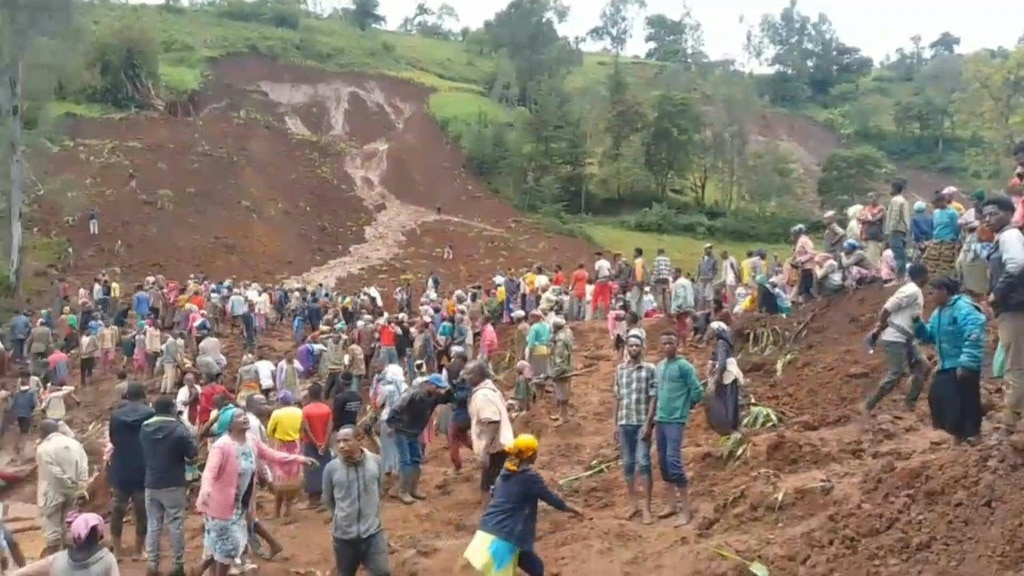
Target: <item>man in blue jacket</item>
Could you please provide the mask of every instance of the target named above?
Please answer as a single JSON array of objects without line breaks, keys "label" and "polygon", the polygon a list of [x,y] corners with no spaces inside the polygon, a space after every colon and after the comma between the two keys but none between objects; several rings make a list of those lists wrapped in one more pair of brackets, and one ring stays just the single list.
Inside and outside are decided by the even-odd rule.
[{"label": "man in blue jacket", "polygon": [[160,559],[160,540],[163,527],[167,524],[172,554],[173,568],[169,575],[174,576],[184,576],[185,544],[184,519],[188,503],[186,492],[186,466],[198,456],[198,447],[192,435],[183,423],[175,417],[176,407],[174,397],[167,395],[157,397],[153,404],[155,415],[143,424],[139,437],[144,450],[143,457],[145,468],[145,507],[148,520],[146,543],[146,551],[148,559],[147,576],[157,576]]},{"label": "man in blue jacket", "polygon": [[10,325],[10,334],[12,345],[12,355],[14,362],[21,364],[25,361],[25,345],[30,333],[32,327],[31,322],[28,317],[24,312],[20,312],[12,318]]},{"label": "man in blue jacket", "polygon": [[109,425],[109,437],[113,450],[108,472],[108,480],[114,491],[114,502],[110,528],[115,556],[120,554],[125,515],[129,501],[131,501],[135,518],[136,541],[133,556],[139,558],[142,554],[146,531],[146,514],[144,499],[145,470],[142,445],[140,441],[140,431],[144,422],[153,416],[154,412],[145,402],[145,387],[139,383],[130,383],[127,387],[125,401],[112,413]]}]

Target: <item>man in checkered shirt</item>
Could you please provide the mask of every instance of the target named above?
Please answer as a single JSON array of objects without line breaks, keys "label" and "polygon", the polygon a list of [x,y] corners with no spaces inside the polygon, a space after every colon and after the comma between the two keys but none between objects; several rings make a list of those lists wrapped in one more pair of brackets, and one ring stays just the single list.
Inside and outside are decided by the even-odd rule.
[{"label": "man in checkered shirt", "polygon": [[660,313],[667,316],[670,312],[671,308],[672,277],[673,271],[671,261],[663,248],[658,248],[656,257],[653,262],[653,268],[652,281],[655,300]]},{"label": "man in checkered shirt", "polygon": [[[618,366],[615,375],[614,389],[616,406],[616,425],[614,436],[619,444],[622,467],[624,471],[630,503],[627,519],[640,515],[644,524],[654,522],[651,511],[652,491],[651,454],[651,430],[653,426],[653,412],[657,379],[655,366],[643,359],[645,343],[640,331],[630,331],[626,337],[627,360]],[[636,473],[638,469],[641,477],[641,500],[636,492]]]}]

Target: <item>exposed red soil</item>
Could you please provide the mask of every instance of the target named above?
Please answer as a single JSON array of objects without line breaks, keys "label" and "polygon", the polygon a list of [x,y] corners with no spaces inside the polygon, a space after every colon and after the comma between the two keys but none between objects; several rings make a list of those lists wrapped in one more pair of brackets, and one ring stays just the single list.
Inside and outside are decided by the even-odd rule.
[{"label": "exposed red soil", "polygon": [[[462,153],[447,143],[425,109],[426,89],[391,77],[334,73],[308,68],[280,65],[258,57],[233,57],[217,62],[210,85],[198,99],[203,112],[196,118],[130,116],[116,120],[76,120],[71,124],[69,145],[46,159],[45,169],[35,174],[46,189],[59,191],[43,195],[30,223],[42,234],[67,237],[75,252],[74,271],[85,276],[113,266],[138,277],[152,272],[176,278],[201,270],[216,278],[234,276],[268,281],[299,274],[344,256],[356,245],[372,251],[375,240],[366,238],[366,227],[387,204],[387,198],[368,204],[353,192],[357,185],[346,167],[346,157],[379,140],[389,148],[380,184],[400,203],[431,213],[439,206],[445,219],[408,223],[407,240],[393,253],[382,254],[370,268],[353,258],[341,285],[349,290],[368,283],[388,284],[406,272],[417,275],[441,269],[444,282],[461,285],[486,279],[499,269],[536,263],[558,253],[568,267],[593,250],[584,240],[547,234],[528,222],[463,169]],[[260,90],[260,81],[302,87],[329,84],[353,85],[357,90],[348,97],[343,134],[331,133],[331,110],[316,101],[292,110],[313,134],[299,138],[289,133],[283,111]],[[440,257],[447,242],[461,254],[474,254],[449,271]],[[91,207],[99,208],[100,236],[89,237],[86,215]],[[366,101],[361,92],[373,89],[387,95],[384,104]],[[399,105],[407,107],[401,127],[390,117]],[[138,194],[127,187],[129,171],[136,173]],[[380,277],[381,272],[395,269],[397,273]]]},{"label": "exposed red soil", "polygon": [[[752,433],[747,457],[732,465],[721,460],[719,442],[698,408],[688,428],[685,452],[696,518],[683,530],[662,521],[648,527],[621,519],[627,500],[618,468],[559,489],[589,513],[583,522],[541,508],[538,547],[550,574],[739,576],[744,566],[720,558],[713,550],[727,548],[746,558],[762,560],[776,575],[827,576],[979,575],[1017,573],[1024,554],[1016,478],[1023,460],[1014,450],[985,447],[950,450],[948,438],[929,428],[926,401],[911,415],[901,410],[902,387],[880,405],[872,424],[862,430],[856,420],[860,403],[882,375],[882,358],[865,352],[862,339],[886,293],[871,287],[850,296],[807,306],[791,318],[767,322],[794,337],[795,358],[776,376],[777,353],[764,357],[745,351],[739,360],[747,375],[750,396],[783,416],[782,429]],[[102,244],[89,244],[84,219],[72,227],[59,224],[57,206],[43,206],[37,226],[69,237],[80,253],[78,275],[87,276],[99,268],[117,266],[134,279],[152,271],[174,278],[201,269],[215,275],[248,278],[301,273],[362,242],[362,220],[370,217],[339,157],[345,146],[315,139],[295,139],[280,127],[280,110],[247,88],[254,81],[316,82],[327,73],[268,65],[257,59],[232,59],[218,66],[219,79],[201,101],[207,111],[197,120],[154,118],[76,124],[76,135],[110,143],[79,144],[58,154],[48,174],[72,174],[100,192],[92,194],[101,211]],[[548,236],[512,219],[516,214],[462,171],[459,153],[446,146],[422,110],[423,90],[392,79],[373,78],[374,83],[418,106],[397,131],[389,117],[357,114],[347,129],[366,135],[347,144],[364,147],[378,139],[390,138],[386,187],[398,199],[431,210],[441,201],[444,211],[465,221],[432,220],[409,231],[398,258],[362,269],[341,283],[375,281],[386,287],[403,273],[441,269],[449,287],[480,279],[507,265],[583,257],[590,248],[578,240]],[[423,476],[428,500],[407,508],[391,500],[384,505],[384,521],[391,543],[394,576],[469,574],[459,560],[479,518],[475,471],[452,477],[444,439],[439,437],[428,450]],[[577,369],[595,368],[574,382],[575,421],[558,429],[549,422],[550,398],[516,425],[541,437],[539,469],[551,484],[586,470],[592,461],[614,456],[611,388],[616,359],[602,323],[574,324]],[[324,515],[298,510],[294,523],[266,521],[287,548],[282,559],[262,565],[259,574],[281,576],[305,569],[330,570],[333,556]],[[80,392],[84,404],[72,410],[70,422],[79,431],[109,415],[113,379],[105,376],[94,388]],[[178,201],[172,210],[160,210],[123,190],[128,165],[138,173],[141,190],[172,189]],[[261,340],[261,349],[274,358],[290,347],[287,329],[275,328]],[[200,519],[188,517],[189,560],[197,560],[202,546]],[[328,126],[329,111],[312,106],[298,109],[305,125]],[[649,358],[657,358],[656,335],[669,326],[661,320],[648,322]],[[240,351],[237,336],[223,338],[231,369],[237,369]],[[439,253],[448,241],[469,257],[443,263]],[[710,350],[689,348],[684,354],[702,371]],[[95,161],[98,147],[126,157],[127,163]],[[253,187],[261,192],[245,199],[261,217],[239,208],[240,191]],[[30,483],[8,496],[29,503],[35,498]],[[114,256],[108,236],[122,238],[128,246],[124,255]],[[108,504],[97,484],[91,506],[103,510]],[[233,240],[229,247],[210,241],[212,232]],[[475,221],[511,232],[490,234]],[[142,573],[137,562],[121,570],[128,575]],[[26,533],[30,556],[38,540]],[[94,444],[90,446],[93,465],[100,461]],[[745,330],[765,322],[747,319]],[[346,77],[355,85],[368,77]],[[184,218],[192,225],[171,227]]]},{"label": "exposed red soil", "polygon": [[[803,115],[779,110],[762,113],[751,125],[751,130],[755,137],[766,141],[787,144],[796,152],[797,159],[805,172],[805,179],[809,184],[810,199],[817,205],[817,199],[813,193],[821,167],[830,154],[846,146],[835,133],[816,121]],[[899,166],[896,174],[907,179],[910,194],[919,198],[930,199],[933,192],[951,185],[961,186],[954,178],[937,173],[903,166]]]}]

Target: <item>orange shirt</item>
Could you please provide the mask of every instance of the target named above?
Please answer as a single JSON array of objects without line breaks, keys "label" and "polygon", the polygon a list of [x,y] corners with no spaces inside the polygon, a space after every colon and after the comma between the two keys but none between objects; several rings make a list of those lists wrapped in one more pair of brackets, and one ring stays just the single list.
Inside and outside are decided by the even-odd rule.
[{"label": "orange shirt", "polygon": [[555,286],[564,286],[565,282],[565,275],[560,271],[555,274],[555,275],[551,283]]},{"label": "orange shirt", "polygon": [[573,294],[575,297],[581,300],[585,298],[586,294],[586,287],[588,279],[588,274],[586,270],[582,269],[578,269],[573,273],[571,286]]},{"label": "orange shirt", "polygon": [[396,338],[394,329],[389,325],[385,324],[380,327],[379,334],[379,339],[381,347],[394,347],[396,344]]}]

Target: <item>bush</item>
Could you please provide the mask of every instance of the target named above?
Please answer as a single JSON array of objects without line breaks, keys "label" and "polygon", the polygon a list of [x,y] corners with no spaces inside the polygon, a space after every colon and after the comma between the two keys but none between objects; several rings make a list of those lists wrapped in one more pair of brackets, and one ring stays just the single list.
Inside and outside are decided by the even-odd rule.
[{"label": "bush", "polygon": [[699,238],[772,243],[787,242],[791,228],[798,224],[804,224],[812,233],[821,231],[823,225],[819,220],[808,221],[800,217],[780,214],[767,215],[744,211],[680,213],[671,209],[663,204],[655,204],[624,219],[623,224],[626,228],[638,232],[685,235]]},{"label": "bush", "polygon": [[276,0],[258,0],[254,1],[238,0],[226,0],[215,5],[212,10],[215,15],[222,18],[242,22],[250,22],[285,29],[298,30],[303,16],[301,8],[295,3],[287,3]]},{"label": "bush", "polygon": [[145,103],[139,101],[137,87],[159,82],[159,44],[150,27],[141,21],[119,23],[112,29],[97,34],[97,41],[92,45],[89,62],[98,75],[98,83],[91,91],[90,98],[93,102],[110,105],[119,108],[132,108]]}]

